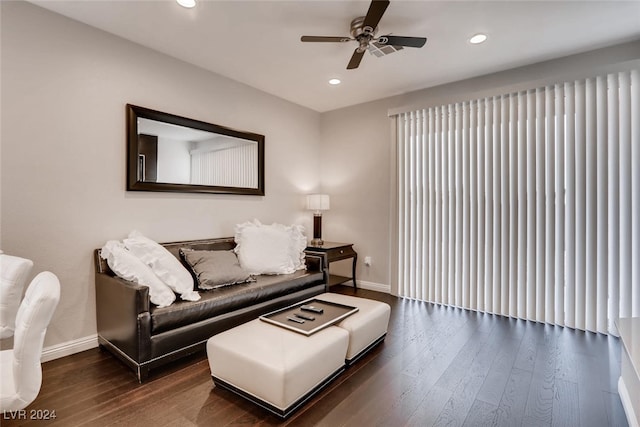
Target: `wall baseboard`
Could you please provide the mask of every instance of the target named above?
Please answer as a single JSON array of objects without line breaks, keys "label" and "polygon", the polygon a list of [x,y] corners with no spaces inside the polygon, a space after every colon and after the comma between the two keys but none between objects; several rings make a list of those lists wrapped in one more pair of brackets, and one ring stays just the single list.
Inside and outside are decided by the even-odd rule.
[{"label": "wall baseboard", "polygon": [[85,337],[59,344],[44,348],[42,353],[41,362],[45,362],[57,359],[87,350],[98,347],[98,339],[97,334]]},{"label": "wall baseboard", "polygon": [[620,376],[618,382],[618,391],[627,420],[630,427],[636,427],[640,426],[640,414],[636,415],[634,411],[633,404],[633,400],[632,400],[622,376]]},{"label": "wall baseboard", "polygon": [[[391,293],[391,290],[389,285],[382,284],[374,282],[365,281],[359,280],[357,280],[357,284],[358,288],[360,288],[375,291],[386,293]],[[353,282],[348,282],[351,283]]]}]

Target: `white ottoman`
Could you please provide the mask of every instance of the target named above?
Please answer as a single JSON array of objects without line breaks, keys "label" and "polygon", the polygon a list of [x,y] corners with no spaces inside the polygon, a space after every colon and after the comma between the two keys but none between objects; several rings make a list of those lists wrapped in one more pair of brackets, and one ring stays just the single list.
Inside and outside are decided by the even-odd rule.
[{"label": "white ottoman", "polygon": [[358,307],[359,311],[341,321],[337,326],[346,330],[349,332],[349,344],[347,352],[346,361],[348,365],[353,363],[376,345],[384,340],[387,331],[390,314],[390,306],[385,303],[364,298],[356,297],[333,293],[325,293],[315,297],[316,299]]},{"label": "white ottoman", "polygon": [[322,330],[310,336],[306,336],[256,319],[214,336],[207,341],[207,353],[213,380],[216,385],[231,390],[282,417],[287,416],[342,372],[345,366],[345,357],[349,341],[349,333],[344,329],[333,326]]}]

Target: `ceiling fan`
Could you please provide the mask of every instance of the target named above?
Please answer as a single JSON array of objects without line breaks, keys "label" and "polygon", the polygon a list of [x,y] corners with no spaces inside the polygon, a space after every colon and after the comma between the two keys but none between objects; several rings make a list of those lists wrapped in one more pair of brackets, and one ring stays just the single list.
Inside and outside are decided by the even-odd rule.
[{"label": "ceiling fan", "polygon": [[355,18],[351,23],[350,37],[330,36],[301,36],[301,42],[331,42],[342,43],[352,41],[356,41],[359,45],[355,50],[347,66],[347,69],[353,69],[358,68],[363,57],[365,51],[370,48],[373,43],[376,46],[393,46],[400,50],[403,47],[410,47],[419,48],[423,47],[427,40],[425,37],[408,37],[391,35],[387,35],[376,37],[377,29],[378,24],[389,5],[390,1],[386,0],[372,0],[366,16]]}]

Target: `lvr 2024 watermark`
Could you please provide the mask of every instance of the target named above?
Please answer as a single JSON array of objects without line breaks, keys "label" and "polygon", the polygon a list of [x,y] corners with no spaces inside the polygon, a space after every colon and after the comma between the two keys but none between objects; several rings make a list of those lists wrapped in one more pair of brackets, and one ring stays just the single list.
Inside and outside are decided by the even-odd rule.
[{"label": "lvr 2024 watermark", "polygon": [[28,410],[22,409],[24,410],[8,411],[2,411],[2,419],[7,420],[55,420],[57,417],[55,410],[43,409],[34,409]]}]

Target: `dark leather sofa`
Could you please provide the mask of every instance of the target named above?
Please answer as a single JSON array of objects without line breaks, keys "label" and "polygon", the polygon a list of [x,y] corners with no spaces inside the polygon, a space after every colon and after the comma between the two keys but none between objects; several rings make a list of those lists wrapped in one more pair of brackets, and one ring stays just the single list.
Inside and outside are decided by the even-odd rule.
[{"label": "dark leather sofa", "polygon": [[[171,306],[160,308],[149,302],[148,288],[117,277],[100,256],[100,248],[95,253],[96,272],[95,276],[98,344],[115,355],[136,372],[138,380],[142,382],[147,378],[149,370],[174,360],[204,349],[207,340],[215,334],[256,318],[260,315],[326,292],[327,273],[323,268],[322,257],[307,255],[306,260],[307,268],[288,275],[257,276],[255,282],[230,286],[213,290],[201,292],[201,300],[193,302],[177,299]],[[232,237],[168,243],[161,244],[180,260],[179,248],[187,248],[202,250],[230,250],[236,245]]]}]

